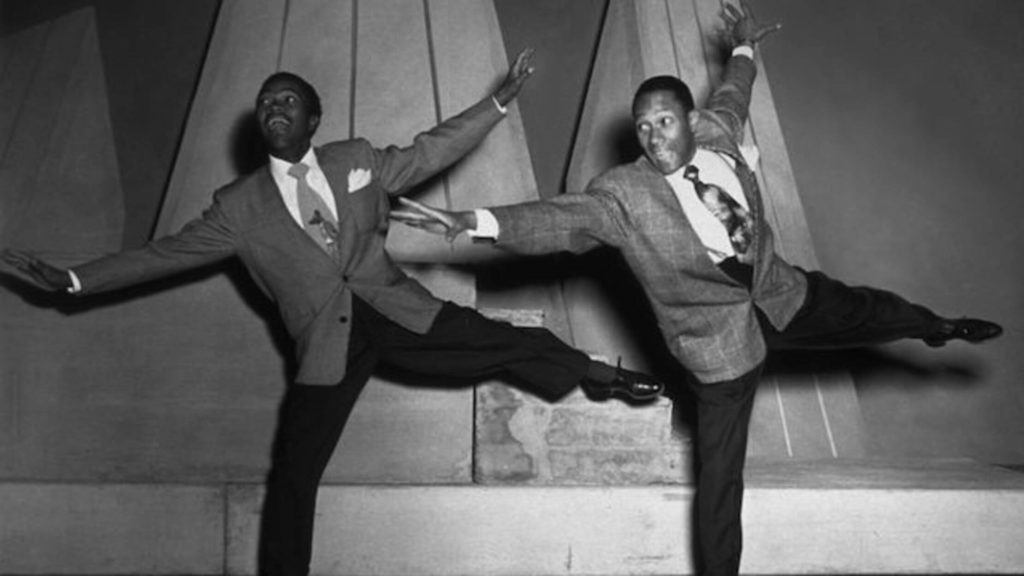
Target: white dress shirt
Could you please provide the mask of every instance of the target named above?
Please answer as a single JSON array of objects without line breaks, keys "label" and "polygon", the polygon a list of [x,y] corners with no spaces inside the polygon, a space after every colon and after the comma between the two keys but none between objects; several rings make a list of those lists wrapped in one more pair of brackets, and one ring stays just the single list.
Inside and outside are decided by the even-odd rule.
[{"label": "white dress shirt", "polygon": [[[287,173],[293,163],[271,156],[269,163],[269,169],[284,202],[293,218],[300,227],[304,226],[301,218],[297,195],[297,179]],[[336,202],[329,184],[311,147],[300,161],[310,168],[306,176],[307,183],[322,200],[331,211],[337,222],[338,216]]]},{"label": "white dress shirt", "polygon": [[[712,213],[699,198],[692,182],[683,177],[685,167],[671,174],[665,176],[692,227],[706,248],[710,257],[716,264],[727,258],[735,256],[735,252],[725,227]],[[699,170],[699,177],[702,182],[716,185],[723,189],[745,209],[749,208],[739,180],[734,171],[735,161],[728,156],[704,149],[698,149],[690,163]]]}]

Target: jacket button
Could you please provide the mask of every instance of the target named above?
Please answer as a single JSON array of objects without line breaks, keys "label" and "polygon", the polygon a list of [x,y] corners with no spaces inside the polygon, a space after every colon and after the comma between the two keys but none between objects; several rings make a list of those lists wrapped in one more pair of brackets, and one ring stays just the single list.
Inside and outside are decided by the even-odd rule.
[{"label": "jacket button", "polygon": [[343,315],[339,317],[338,321],[343,324],[348,322],[348,317]]}]

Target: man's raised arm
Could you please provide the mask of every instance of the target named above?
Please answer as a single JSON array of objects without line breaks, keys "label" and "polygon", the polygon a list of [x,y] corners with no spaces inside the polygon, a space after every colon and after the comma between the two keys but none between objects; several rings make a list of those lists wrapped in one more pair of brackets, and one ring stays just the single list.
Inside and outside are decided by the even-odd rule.
[{"label": "man's raised arm", "polygon": [[757,72],[754,60],[754,49],[763,38],[781,28],[781,24],[762,24],[757,21],[747,3],[743,1],[740,8],[728,3],[723,10],[723,18],[726,28],[726,38],[733,48],[732,54],[726,65],[722,80],[715,88],[709,97],[705,108],[718,116],[738,138],[748,117],[752,86]]}]

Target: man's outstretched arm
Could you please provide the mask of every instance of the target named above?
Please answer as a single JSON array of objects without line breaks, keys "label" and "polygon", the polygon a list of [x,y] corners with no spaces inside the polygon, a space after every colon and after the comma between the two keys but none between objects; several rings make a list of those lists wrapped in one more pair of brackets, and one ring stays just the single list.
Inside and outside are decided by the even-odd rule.
[{"label": "man's outstretched arm", "polygon": [[390,212],[391,219],[437,234],[443,235],[451,242],[463,232],[479,239],[494,240],[497,247],[521,254],[545,254],[565,251],[580,253],[604,245],[619,247],[625,242],[632,224],[625,208],[612,193],[597,188],[589,188],[586,192],[561,195],[543,200],[469,211],[447,211],[404,198],[400,198],[403,208]]},{"label": "man's outstretched arm", "polygon": [[18,271],[21,276],[35,286],[50,291],[64,290],[78,294],[84,294],[114,290],[170,275],[230,257],[235,253],[235,234],[228,224],[215,194],[215,202],[202,216],[188,223],[177,233],[154,240],[141,248],[110,254],[76,265],[69,269],[59,268],[41,259],[32,251],[5,249],[0,253],[0,259]]}]

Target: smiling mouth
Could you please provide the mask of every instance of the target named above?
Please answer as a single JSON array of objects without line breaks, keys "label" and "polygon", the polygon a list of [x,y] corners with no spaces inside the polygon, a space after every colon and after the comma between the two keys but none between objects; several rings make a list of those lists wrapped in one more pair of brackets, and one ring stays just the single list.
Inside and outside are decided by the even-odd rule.
[{"label": "smiling mouth", "polygon": [[272,130],[278,130],[285,129],[290,126],[291,122],[286,118],[282,116],[274,116],[269,118],[265,121],[265,125]]}]

